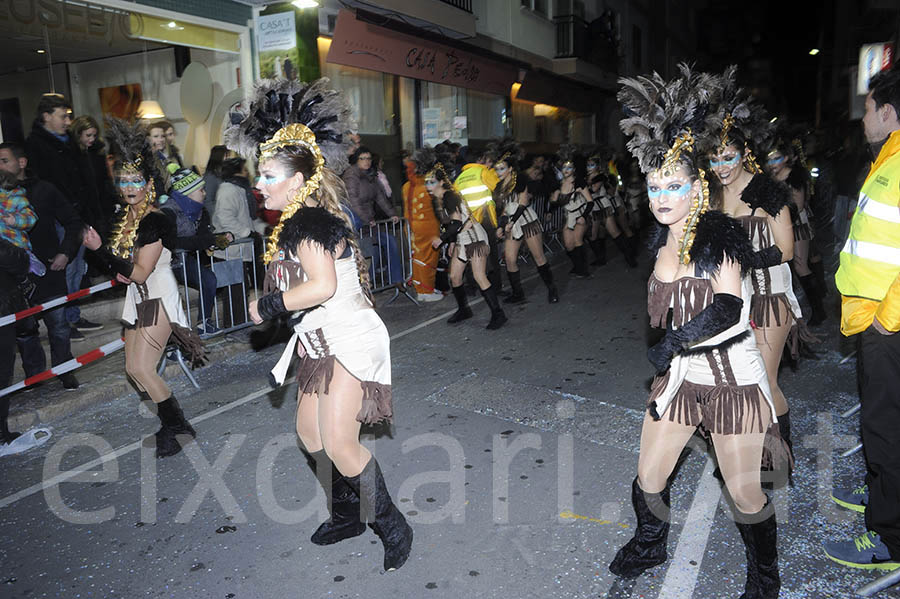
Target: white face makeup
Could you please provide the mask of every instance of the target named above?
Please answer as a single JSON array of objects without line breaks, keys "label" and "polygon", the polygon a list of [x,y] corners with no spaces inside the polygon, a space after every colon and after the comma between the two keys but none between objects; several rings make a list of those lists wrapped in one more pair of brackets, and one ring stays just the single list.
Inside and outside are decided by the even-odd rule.
[{"label": "white face makeup", "polygon": [[710,157],[710,167],[722,184],[726,186],[734,182],[740,174],[743,168],[742,163],[742,153],[733,145],[729,145],[724,148],[719,148],[715,155]]},{"label": "white face makeup", "polygon": [[443,194],[443,188],[438,180],[433,176],[425,176],[424,184],[428,193],[435,197],[441,198]]},{"label": "white face makeup", "polygon": [[560,169],[564,177],[573,177],[575,172],[575,168],[574,163],[570,162],[566,162],[562,164],[561,169]]},{"label": "white face makeup", "polygon": [[267,210],[283,211],[290,201],[292,189],[293,177],[286,174],[283,167],[274,160],[270,160],[260,163],[259,168],[260,177],[256,185],[265,199],[264,204]]},{"label": "white face makeup", "polygon": [[698,191],[694,188],[700,183],[690,177],[685,167],[681,167],[667,177],[659,170],[651,172],[647,177],[647,188],[650,207],[656,219],[663,225],[671,225],[682,221],[689,215],[692,199]]},{"label": "white face makeup", "polygon": [[494,170],[498,177],[498,178],[503,179],[510,173],[509,165],[505,162],[499,162],[494,165]]}]

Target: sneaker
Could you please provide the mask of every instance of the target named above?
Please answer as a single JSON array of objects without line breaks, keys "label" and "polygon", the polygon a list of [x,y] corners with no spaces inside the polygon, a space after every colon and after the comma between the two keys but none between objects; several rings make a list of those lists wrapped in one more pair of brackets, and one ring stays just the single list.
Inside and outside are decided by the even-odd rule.
[{"label": "sneaker", "polygon": [[70,372],[62,374],[58,376],[65,390],[74,390],[79,388],[79,383],[75,376]]},{"label": "sneaker", "polygon": [[435,302],[444,299],[444,295],[436,290],[435,292],[424,294],[426,293],[417,293],[417,300],[421,302]]},{"label": "sneaker", "polygon": [[873,531],[867,531],[856,538],[845,541],[827,542],[823,544],[825,555],[830,559],[840,564],[850,567],[864,569],[894,570],[900,567],[900,562],[892,560],[888,548],[880,539],[880,535]]},{"label": "sneaker", "polygon": [[96,323],[89,321],[84,318],[80,318],[77,322],[73,324],[73,328],[76,328],[82,331],[90,331],[99,330],[103,328],[103,324]]},{"label": "sneaker", "polygon": [[74,325],[70,327],[70,341],[83,341],[85,338],[84,334],[80,331],[79,331]]},{"label": "sneaker", "polygon": [[866,484],[853,490],[843,489],[834,489],[832,493],[831,498],[839,505],[847,509],[863,513],[865,512],[868,499],[868,489]]}]

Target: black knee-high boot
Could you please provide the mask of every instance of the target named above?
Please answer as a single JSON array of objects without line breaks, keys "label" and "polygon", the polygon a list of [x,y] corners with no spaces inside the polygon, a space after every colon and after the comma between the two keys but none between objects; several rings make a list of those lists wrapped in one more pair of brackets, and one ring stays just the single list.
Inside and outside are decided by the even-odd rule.
[{"label": "black knee-high boot", "polygon": [[637,527],[635,535],[616,555],[609,568],[612,573],[625,578],[634,578],[650,568],[665,562],[667,558],[667,538],[670,524],[669,512],[670,498],[668,485],[661,493],[646,493],[639,486],[637,478],[632,483],[632,501],[637,521]]},{"label": "black knee-high boot", "polygon": [[526,299],[521,284],[521,276],[519,271],[511,271],[507,270],[507,274],[512,292],[509,296],[504,299],[504,303],[516,304],[524,302]]},{"label": "black knee-high boot", "polygon": [[576,274],[584,278],[588,278],[591,276],[588,264],[588,252],[587,245],[583,244],[581,246],[577,246],[575,249],[577,256],[579,266],[579,270]]},{"label": "black knee-high boot", "polygon": [[413,530],[392,500],[386,486],[380,467],[373,455],[360,474],[354,477],[345,477],[347,483],[360,499],[363,518],[382,541],[384,549],[384,570],[391,571],[401,567],[408,558],[413,540]]},{"label": "black knee-high boot", "polygon": [[824,265],[821,259],[817,261],[809,261],[808,264],[810,269],[815,277],[816,282],[819,290],[820,296],[824,298],[828,296],[828,289],[824,271]]},{"label": "black knee-high boot", "polygon": [[605,265],[607,263],[606,248],[606,242],[605,238],[597,238],[589,242],[592,250],[595,256],[595,260],[590,264],[597,266]]},{"label": "black knee-high boot", "polygon": [[623,255],[627,265],[631,267],[637,267],[637,262],[632,248],[625,238],[625,236],[620,234],[618,237],[613,238],[614,243]]},{"label": "black knee-high boot", "polygon": [[827,315],[824,309],[823,304],[822,297],[819,292],[815,279],[815,275],[810,274],[798,278],[812,308],[812,314],[807,324],[811,326],[815,326],[822,323],[826,319]]},{"label": "black knee-high boot", "polygon": [[495,288],[492,286],[481,291],[486,303],[491,311],[491,318],[486,328],[490,330],[494,330],[500,328],[508,320],[500,305]]},{"label": "black knee-high boot", "polygon": [[[360,517],[360,502],[358,496],[334,465],[324,450],[308,453],[308,461],[324,490],[330,515],[330,519],[320,525],[311,537],[311,542],[322,546],[331,544],[363,534],[367,527]],[[327,482],[330,477],[330,488]]]},{"label": "black knee-high boot", "polygon": [[548,290],[548,303],[559,303],[559,297],[557,289],[555,285],[552,272],[549,263],[545,263],[537,269],[540,276]]},{"label": "black knee-high boot", "polygon": [[569,273],[573,275],[577,274],[579,266],[578,265],[578,259],[576,254],[577,248],[572,250],[566,250],[566,253],[572,263],[572,268]]},{"label": "black knee-high boot", "polygon": [[472,317],[473,314],[468,305],[467,295],[464,286],[462,285],[456,287],[452,287],[452,292],[458,305],[458,309],[447,321],[448,324],[452,324],[457,323]]},{"label": "black knee-high boot", "polygon": [[774,506],[769,503],[757,514],[747,515],[736,513],[736,525],[744,542],[747,562],[747,575],[745,590],[739,599],[778,599],[781,584],[778,568],[777,539],[777,527]]},{"label": "black knee-high boot", "polygon": [[196,437],[196,432],[185,418],[183,412],[174,395],[166,400],[157,404],[157,414],[162,426],[156,434],[156,457],[160,458],[174,455],[180,452],[183,445]]}]

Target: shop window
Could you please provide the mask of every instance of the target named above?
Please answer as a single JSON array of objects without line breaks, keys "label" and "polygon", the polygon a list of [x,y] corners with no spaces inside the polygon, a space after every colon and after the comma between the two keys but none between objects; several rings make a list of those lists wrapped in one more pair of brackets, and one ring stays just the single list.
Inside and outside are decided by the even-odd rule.
[{"label": "shop window", "polygon": [[489,139],[501,137],[505,134],[505,98],[468,89],[467,95],[468,121],[468,137],[478,139]]},{"label": "shop window", "polygon": [[320,67],[322,75],[330,78],[334,88],[343,91],[354,112],[353,116],[357,121],[360,134],[386,135],[395,134],[393,114],[394,99],[393,94],[393,75],[384,73],[326,62],[323,57],[328,53],[320,53]]},{"label": "shop window", "polygon": [[465,89],[423,81],[421,85],[421,115],[423,144],[433,146],[447,139],[462,145],[468,145],[469,130],[467,93]]}]

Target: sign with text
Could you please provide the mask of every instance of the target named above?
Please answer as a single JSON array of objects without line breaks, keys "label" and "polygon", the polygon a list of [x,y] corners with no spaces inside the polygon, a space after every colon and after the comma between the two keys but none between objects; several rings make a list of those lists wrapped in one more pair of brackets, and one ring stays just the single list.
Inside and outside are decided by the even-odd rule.
[{"label": "sign with text", "polygon": [[869,80],[878,73],[883,70],[889,69],[893,63],[894,55],[894,47],[893,43],[876,43],[863,45],[860,50],[859,57],[857,81],[857,94],[862,95],[866,95],[869,90]]},{"label": "sign with text", "polygon": [[360,21],[350,11],[340,10],[333,39],[327,58],[328,62],[388,73],[505,96],[510,93],[511,86],[518,76],[518,68],[445,45]]}]

